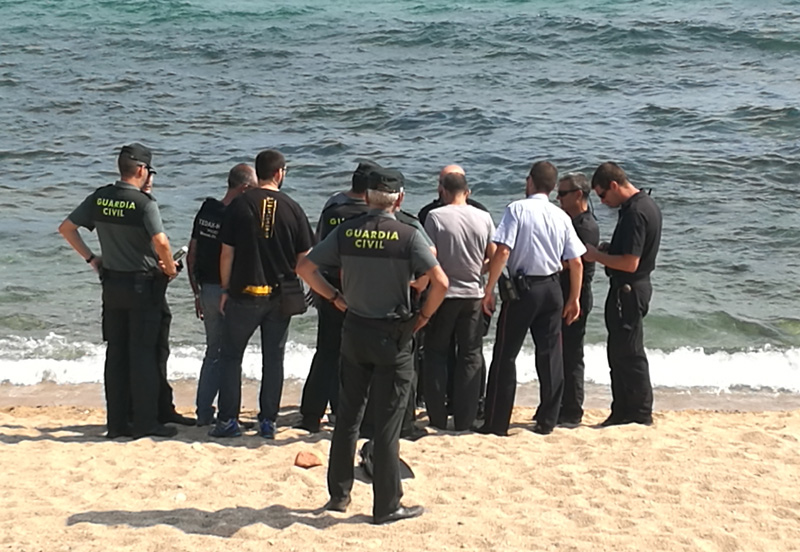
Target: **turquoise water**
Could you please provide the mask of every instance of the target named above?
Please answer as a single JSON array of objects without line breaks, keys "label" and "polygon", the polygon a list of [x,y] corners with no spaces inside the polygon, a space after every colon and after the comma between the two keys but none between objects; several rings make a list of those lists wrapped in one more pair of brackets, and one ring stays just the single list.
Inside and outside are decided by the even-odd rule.
[{"label": "turquoise water", "polygon": [[[800,232],[797,227],[800,109],[800,1],[644,2],[445,1],[431,2],[230,2],[12,1],[0,1],[0,216],[0,357],[13,373],[21,357],[75,362],[99,346],[99,288],[91,273],[56,233],[56,226],[89,191],[114,179],[116,148],[137,139],[155,149],[156,193],[173,244],[187,242],[192,219],[204,196],[223,194],[228,168],[270,146],[286,153],[291,169],[285,187],[315,220],[327,195],[346,187],[357,157],[367,157],[402,170],[408,179],[407,209],[415,212],[434,196],[439,167],[454,162],[465,166],[475,197],[489,206],[498,221],[506,204],[523,193],[525,172],[532,161],[548,157],[563,171],[591,170],[606,159],[621,161],[635,185],[651,189],[664,214],[664,234],[646,336],[647,347],[667,354],[689,346],[700,371],[708,354],[752,354],[761,350],[790,354],[800,345],[797,280],[800,269]],[[171,286],[175,345],[199,348],[203,332],[194,317],[188,285],[184,276]],[[299,346],[313,343],[314,314],[295,321],[291,338]],[[595,205],[603,237],[609,239],[617,213]],[[590,319],[589,344],[604,342],[600,310]],[[778,362],[789,378],[797,377],[794,356]],[[606,284],[600,276],[594,288],[602,296]],[[773,357],[746,357],[757,364]]]}]

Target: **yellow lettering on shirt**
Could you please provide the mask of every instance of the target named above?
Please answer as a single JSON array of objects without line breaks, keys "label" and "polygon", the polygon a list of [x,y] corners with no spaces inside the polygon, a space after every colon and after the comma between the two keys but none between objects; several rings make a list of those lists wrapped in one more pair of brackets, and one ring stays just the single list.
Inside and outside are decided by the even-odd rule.
[{"label": "yellow lettering on shirt", "polygon": [[101,211],[104,216],[123,218],[126,216],[126,211],[136,209],[136,205],[134,201],[116,200],[105,198],[96,198],[96,206],[102,207]]},{"label": "yellow lettering on shirt", "polygon": [[345,238],[352,238],[354,247],[361,249],[385,249],[384,241],[395,241],[399,240],[399,235],[397,231],[370,230],[362,229],[354,229],[350,228],[345,230]]}]

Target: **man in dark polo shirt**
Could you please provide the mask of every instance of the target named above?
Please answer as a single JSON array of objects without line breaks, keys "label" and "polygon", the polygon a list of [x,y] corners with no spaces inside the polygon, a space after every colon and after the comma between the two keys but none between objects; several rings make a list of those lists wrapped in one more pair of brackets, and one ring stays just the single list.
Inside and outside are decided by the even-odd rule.
[{"label": "man in dark polo shirt", "polygon": [[241,405],[241,363],[248,342],[257,328],[261,328],[262,378],[259,399],[259,434],[266,439],[274,439],[284,377],[284,354],[291,316],[284,314],[281,307],[284,283],[296,279],[295,266],[313,245],[313,234],[306,215],[300,205],[280,190],[287,171],[284,155],[275,150],[264,150],[257,156],[255,164],[258,184],[232,201],[226,210],[220,234],[222,245],[220,260],[220,279],[222,291],[219,310],[224,313],[224,326],[220,357],[220,382],[217,423],[208,435],[216,437],[233,437],[241,435],[238,419]]},{"label": "man in dark polo shirt", "polygon": [[[342,324],[345,315],[326,300],[316,301],[318,321],[316,349],[303,390],[300,408],[302,419],[297,427],[315,433],[320,431],[320,421],[329,402],[334,415],[338,406],[338,379]],[[321,213],[317,227],[317,236],[320,241],[326,238],[340,223],[369,211],[365,200],[368,173],[378,166],[366,160],[358,165],[352,176],[352,182],[350,190],[336,194],[327,201]],[[329,283],[341,291],[341,283],[338,268],[321,267],[321,272]]]},{"label": "man in dark polo shirt", "polygon": [[652,425],[653,395],[648,362],[643,343],[643,319],[647,314],[652,293],[650,274],[654,270],[661,237],[662,217],[658,207],[649,195],[633,186],[620,166],[611,161],[598,166],[592,178],[592,188],[603,203],[613,208],[619,207],[619,219],[607,251],[602,251],[587,245],[586,259],[603,264],[610,279],[610,287],[605,306],[605,321],[608,332],[607,352],[611,375],[612,401],[610,416],[600,425],[604,427],[631,423]]},{"label": "man in dark polo shirt", "polygon": [[[159,378],[157,362],[157,344],[167,279],[176,277],[177,272],[156,202],[142,190],[152,171],[152,152],[141,144],[136,143],[123,147],[118,158],[120,178],[116,183],[99,188],[84,200],[60,225],[59,231],[78,254],[102,274],[103,300],[103,336],[107,343],[105,374],[108,437],[131,436],[139,438],[148,435],[168,437],[177,434],[177,429],[159,424],[157,409]],[[92,252],[77,230],[81,227],[97,231],[103,259]],[[132,427],[128,422],[132,415]]]},{"label": "man in dark polo shirt", "polygon": [[[564,371],[564,389],[557,425],[570,428],[579,427],[583,414],[585,364],[584,363],[584,340],[588,316],[593,306],[593,298],[591,284],[595,270],[595,262],[583,262],[583,274],[580,297],[580,316],[571,324],[562,323],[562,347]],[[570,173],[559,179],[557,190],[557,196],[563,210],[571,217],[573,226],[582,243],[597,246],[599,242],[599,229],[593,214],[589,209],[588,200],[591,188],[586,176],[581,173]],[[560,281],[564,302],[568,300],[570,289],[570,272],[567,265],[560,275]]]},{"label": "man in dark polo shirt", "polygon": [[206,349],[199,376],[196,400],[197,425],[201,426],[210,425],[214,420],[214,410],[213,403],[219,390],[219,369],[218,365],[223,326],[223,317],[219,309],[221,294],[219,266],[221,243],[219,239],[219,232],[223,221],[225,209],[231,202],[248,188],[258,185],[255,170],[250,165],[242,163],[235,166],[229,171],[227,182],[227,191],[221,201],[211,197],[206,198],[195,218],[187,256],[188,274],[191,286],[194,293],[196,314],[203,322],[206,335]]},{"label": "man in dark polo shirt", "polygon": [[[329,501],[326,509],[344,512],[349,504],[354,478],[354,460],[358,430],[369,394],[374,404],[373,505],[373,523],[381,524],[418,516],[424,512],[421,506],[405,507],[400,504],[402,493],[399,468],[399,435],[414,374],[412,347],[412,334],[427,323],[444,298],[447,288],[447,279],[420,231],[397,220],[393,213],[403,200],[403,175],[391,169],[377,169],[370,173],[367,202],[371,209],[367,215],[344,222],[298,263],[297,272],[320,296],[346,313],[342,332],[339,409],[331,445],[328,478]],[[425,274],[431,281],[427,299],[416,315],[412,313],[409,283],[418,274]],[[341,268],[342,292],[328,282],[317,269],[321,266]]]}]

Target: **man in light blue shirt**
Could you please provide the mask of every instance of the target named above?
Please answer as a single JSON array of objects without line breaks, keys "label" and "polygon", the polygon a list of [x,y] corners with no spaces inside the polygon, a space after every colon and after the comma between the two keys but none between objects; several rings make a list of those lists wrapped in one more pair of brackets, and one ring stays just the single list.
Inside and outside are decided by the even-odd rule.
[{"label": "man in light blue shirt", "polygon": [[[533,164],[526,181],[526,198],[512,203],[508,206],[493,238],[498,247],[490,262],[489,276],[482,305],[485,312],[493,312],[495,307],[493,290],[506,264],[518,296],[515,300],[504,300],[499,318],[486,398],[486,421],[480,432],[507,435],[516,389],[516,358],[529,331],[533,338],[536,350],[535,359],[540,386],[540,404],[534,417],[533,432],[545,435],[551,433],[557,422],[563,391],[563,360],[560,340],[562,317],[568,325],[578,318],[580,311],[579,301],[582,275],[581,257],[586,250],[576,233],[568,215],[547,199],[557,183],[557,168],[547,160]],[[570,293],[566,303],[562,295],[558,277],[563,262],[570,268]]]}]

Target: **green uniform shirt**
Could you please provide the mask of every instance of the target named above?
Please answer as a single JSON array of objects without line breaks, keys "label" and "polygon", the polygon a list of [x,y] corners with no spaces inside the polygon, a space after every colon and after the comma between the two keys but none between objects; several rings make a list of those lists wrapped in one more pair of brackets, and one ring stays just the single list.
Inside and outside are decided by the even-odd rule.
[{"label": "green uniform shirt", "polygon": [[365,215],[342,223],[309,253],[308,258],[318,266],[341,268],[343,294],[348,304],[348,310],[363,318],[382,319],[389,318],[401,304],[410,310],[410,282],[416,274],[425,273],[438,264],[422,233],[410,225],[399,222],[393,214],[374,210]]},{"label": "green uniform shirt", "polygon": [[142,272],[157,268],[157,257],[152,244],[152,236],[165,232],[156,201],[150,196],[129,183],[118,181],[114,184],[102,187],[87,197],[68,217],[74,225],[85,227],[91,231],[96,228],[103,258],[103,265],[105,269],[123,272]]}]

